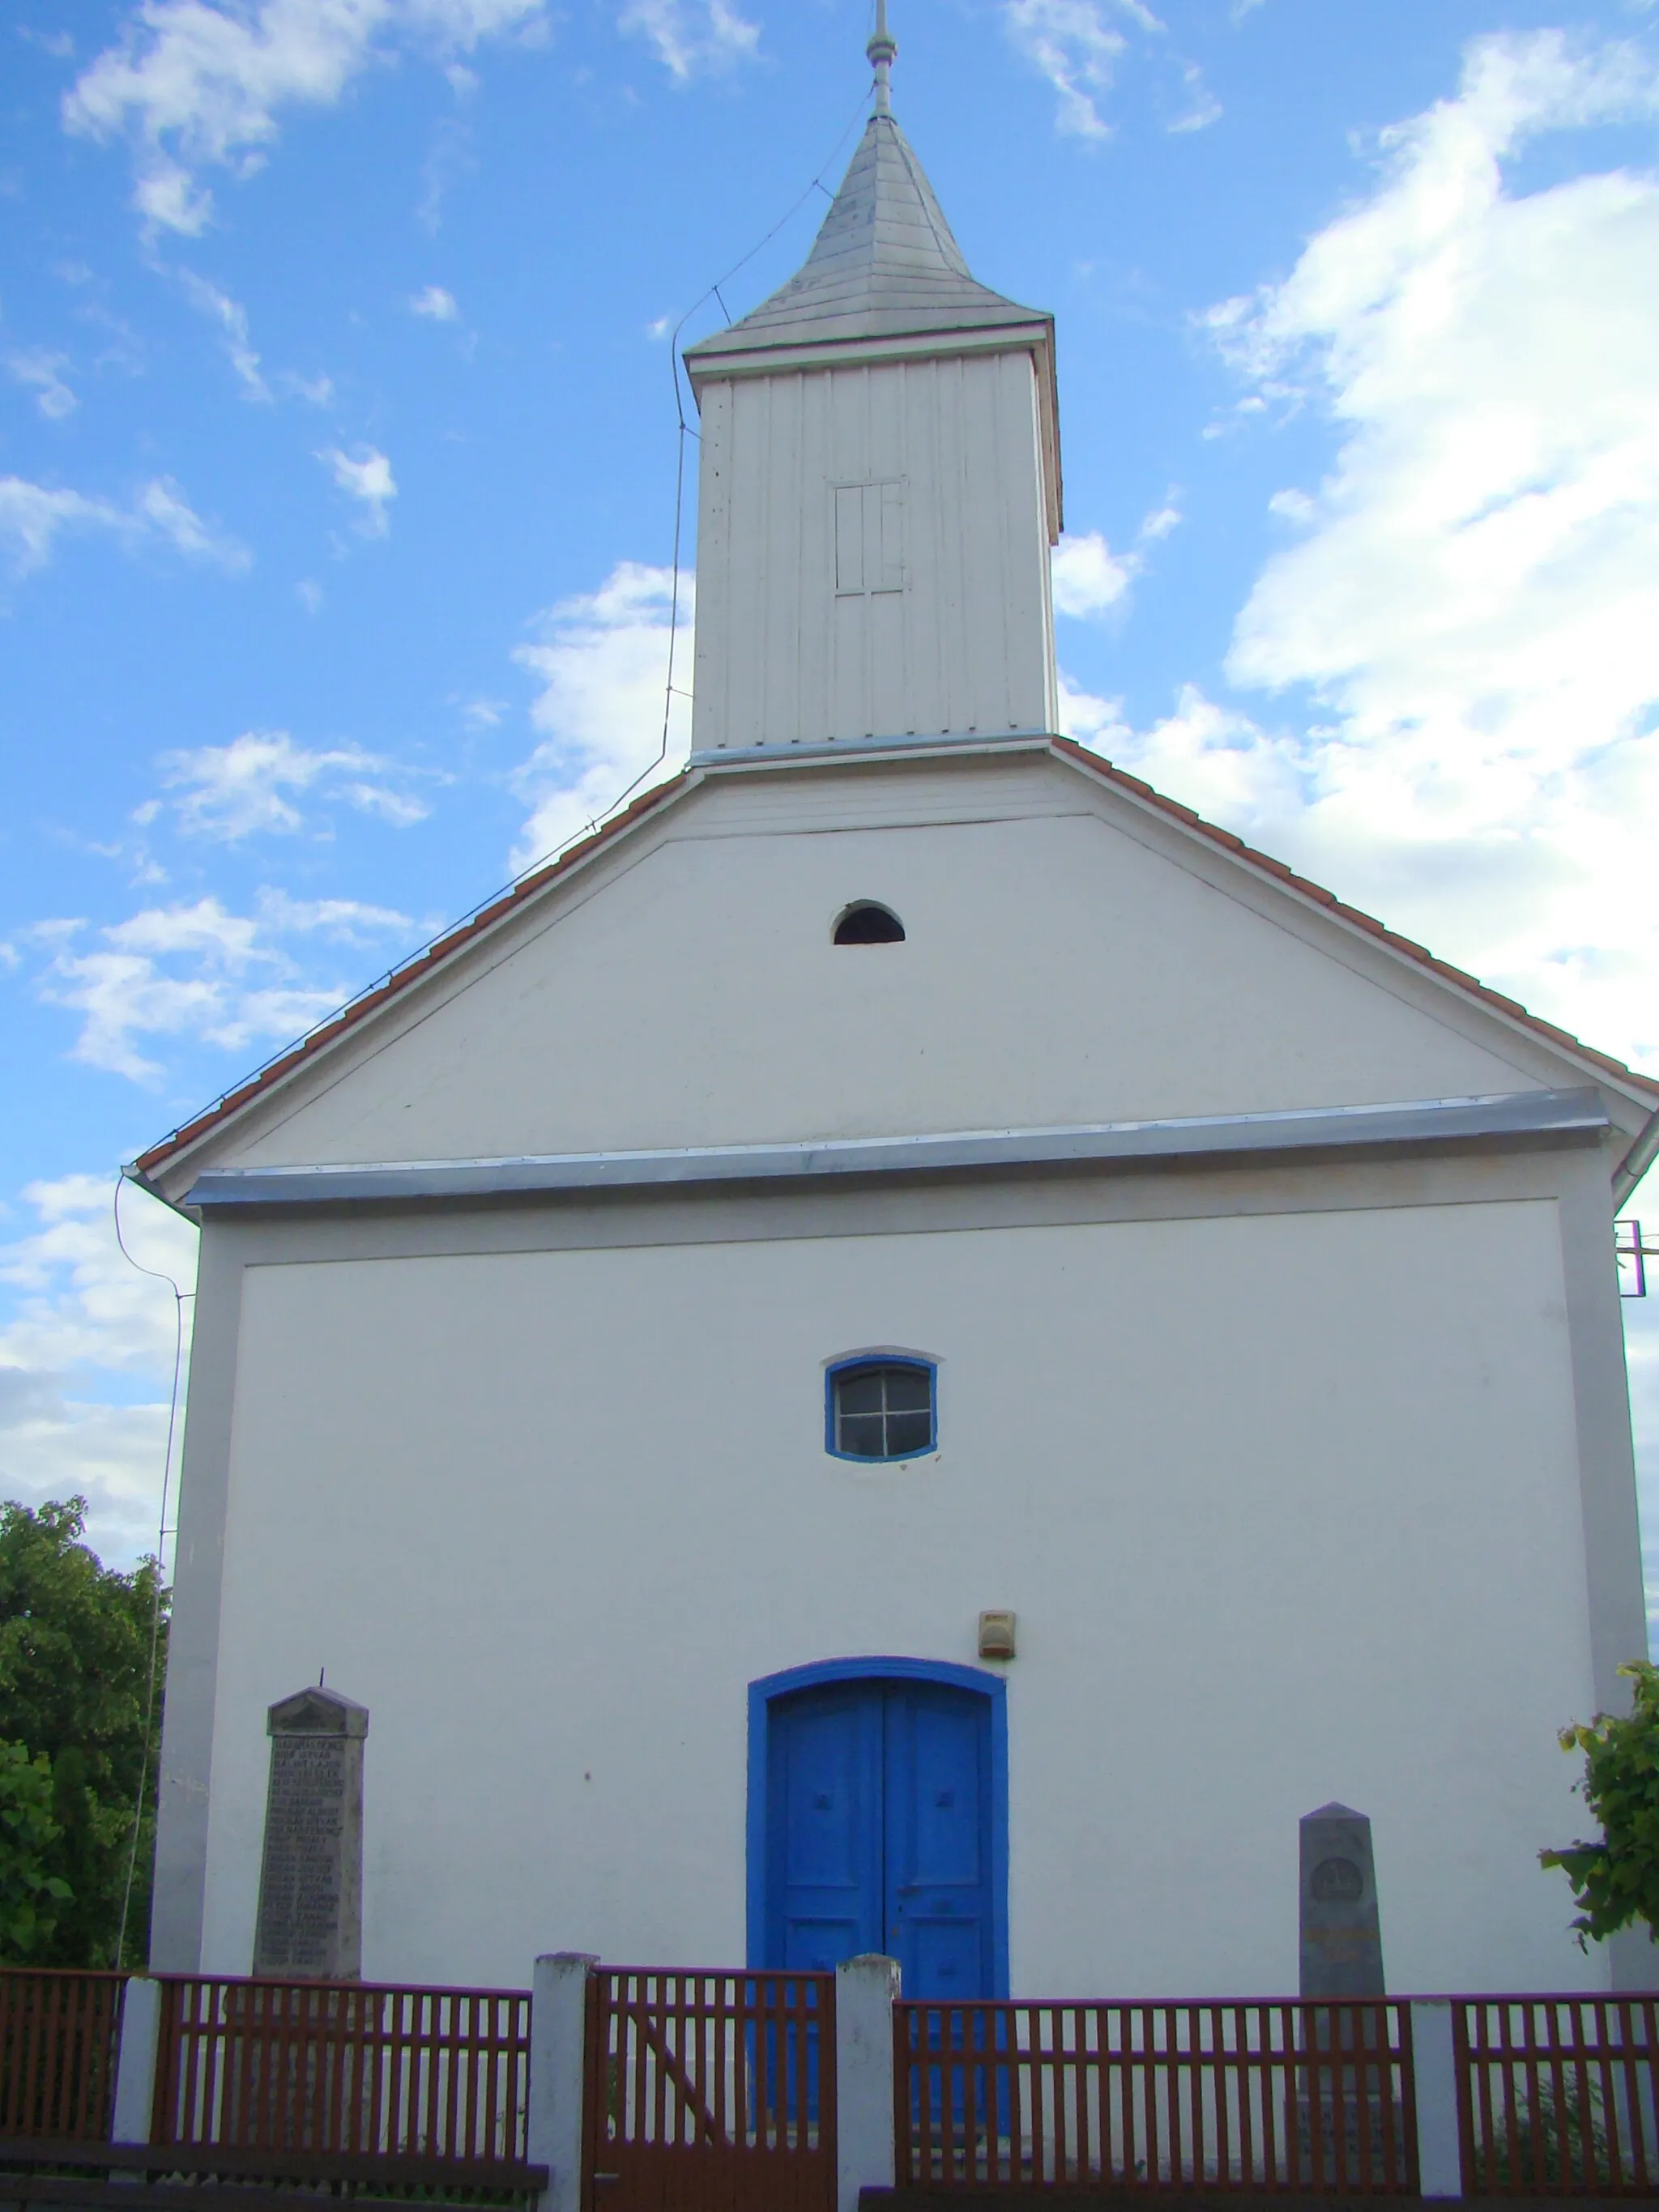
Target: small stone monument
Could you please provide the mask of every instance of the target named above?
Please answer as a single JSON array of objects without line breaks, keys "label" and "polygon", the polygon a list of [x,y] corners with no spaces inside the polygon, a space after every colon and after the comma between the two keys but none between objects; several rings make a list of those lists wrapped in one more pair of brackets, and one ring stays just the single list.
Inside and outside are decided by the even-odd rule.
[{"label": "small stone monument", "polygon": [[1385,1987],[1370,1819],[1340,1803],[1331,1802],[1300,1821],[1300,1990],[1304,2000],[1334,2000],[1382,1997]]},{"label": "small stone monument", "polygon": [[363,1752],[369,1717],[368,1708],[321,1686],[306,1689],[269,1707],[267,1726],[272,1743],[252,1974],[355,1980],[361,1977]]}]

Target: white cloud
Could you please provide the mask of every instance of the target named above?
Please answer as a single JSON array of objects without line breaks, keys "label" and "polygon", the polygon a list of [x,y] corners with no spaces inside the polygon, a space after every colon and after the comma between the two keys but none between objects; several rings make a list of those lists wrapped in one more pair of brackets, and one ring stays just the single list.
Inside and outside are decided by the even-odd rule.
[{"label": "white cloud", "polygon": [[658,59],[679,82],[731,65],[755,52],[760,27],[744,18],[727,0],[628,0],[618,18],[622,31],[641,37],[651,46]]},{"label": "white cloud", "polygon": [[[1128,43],[1123,26],[1158,34],[1164,30],[1162,21],[1139,0],[1004,0],[1004,21],[1015,46],[1048,82],[1056,94],[1056,128],[1063,134],[1097,140],[1110,135],[1100,109],[1100,102],[1113,84]],[[1193,87],[1198,86],[1197,72],[1189,71]],[[1188,122],[1178,127],[1202,127]]]},{"label": "white cloud", "polygon": [[1012,38],[1028,60],[1047,78],[1057,94],[1056,126],[1061,133],[1100,140],[1109,135],[1109,127],[1099,112],[1098,100],[1110,87],[1127,42],[1122,32],[1108,20],[1107,0],[1007,0],[1004,15]]},{"label": "white cloud", "polygon": [[1220,102],[1207,88],[1197,66],[1188,62],[1180,65],[1181,77],[1186,100],[1182,112],[1164,126],[1171,134],[1190,134],[1204,130],[1220,119],[1224,111]]},{"label": "white cloud", "polygon": [[1206,86],[1200,69],[1170,46],[1165,23],[1141,0],[1001,0],[1004,26],[1016,49],[1049,84],[1056,95],[1055,126],[1060,134],[1098,142],[1112,134],[1102,107],[1133,43],[1152,57],[1169,89],[1159,99],[1166,131],[1181,135],[1202,131],[1219,118],[1223,108]]},{"label": "white cloud", "polygon": [[1659,1061],[1659,908],[1650,896],[1653,825],[1659,817],[1659,178],[1626,171],[1578,175],[1522,193],[1507,184],[1503,163],[1541,133],[1659,113],[1659,78],[1632,47],[1580,46],[1549,32],[1480,39],[1468,47],[1459,92],[1387,135],[1382,172],[1370,198],[1314,238],[1286,281],[1212,318],[1224,345],[1263,392],[1293,386],[1328,407],[1342,437],[1332,472],[1315,493],[1295,489],[1275,501],[1292,541],[1266,565],[1237,623],[1228,672],[1243,686],[1310,691],[1325,719],[1296,744],[1297,776],[1261,797],[1261,833],[1323,879],[1604,1047]]},{"label": "white cloud", "polygon": [[389,527],[388,506],[398,494],[388,458],[370,445],[361,448],[361,458],[352,458],[337,447],[318,453],[317,458],[331,465],[337,487],[364,507],[358,526],[365,537],[386,536]]},{"label": "white cloud", "polygon": [[46,487],[15,477],[0,477],[0,548],[8,549],[12,574],[21,575],[46,564],[59,532],[86,529],[112,535],[129,551],[161,538],[185,554],[204,559],[234,573],[246,568],[252,559],[246,548],[202,520],[171,480],[157,477],[142,487],[129,507],[70,489]]},{"label": "white cloud", "polygon": [[441,286],[431,283],[409,300],[410,311],[417,316],[441,322],[455,321],[459,313],[458,303],[453,295]]},{"label": "white cloud", "polygon": [[1209,699],[1198,686],[1182,685],[1174,711],[1143,731],[1133,730],[1118,715],[1110,729],[1109,750],[1115,762],[1214,821],[1278,854],[1285,830],[1316,793],[1304,746],[1292,734],[1268,732],[1247,714]]},{"label": "white cloud", "polygon": [[1077,619],[1097,619],[1123,603],[1133,582],[1146,568],[1146,549],[1168,537],[1182,520],[1172,492],[1169,500],[1144,517],[1131,550],[1115,554],[1101,532],[1064,536],[1051,554],[1052,596],[1056,614]]},{"label": "white cloud", "polygon": [[28,349],[9,353],[5,363],[15,380],[35,391],[38,410],[50,420],[62,420],[73,411],[79,404],[76,394],[59,373],[69,365],[67,356],[42,349]]},{"label": "white cloud", "polygon": [[227,745],[167,752],[159,759],[164,787],[183,792],[175,803],[184,832],[233,842],[256,832],[294,832],[304,827],[304,818],[292,797],[316,788],[401,828],[425,817],[427,806],[382,780],[389,763],[354,746],[317,750],[298,746],[287,732],[244,732]]},{"label": "white cloud", "polygon": [[177,550],[236,571],[248,567],[251,558],[245,549],[208,526],[182,497],[177,486],[166,479],[154,479],[143,487],[135,502],[135,517],[141,529],[147,528],[172,542]]},{"label": "white cloud", "polygon": [[[0,1249],[0,1291],[9,1293],[9,1315],[0,1324],[0,1493],[32,1504],[81,1493],[89,1500],[88,1538],[106,1563],[124,1566],[156,1545],[175,1342],[175,1304],[170,1288],[131,1265],[116,1243],[112,1210],[112,1179],[106,1176],[74,1175],[28,1186],[21,1196],[36,1218],[32,1233]],[[131,1185],[121,1196],[121,1228],[132,1258],[191,1290],[195,1274],[196,1233],[187,1224]],[[186,1302],[185,1348],[188,1352],[190,1306]]]},{"label": "white cloud", "polygon": [[261,370],[260,356],[251,343],[247,314],[244,307],[207,280],[186,269],[177,272],[185,293],[199,310],[218,324],[223,334],[228,354],[234,370],[249,398],[268,403],[272,396]]},{"label": "white cloud", "polygon": [[[517,648],[514,659],[534,674],[544,687],[532,708],[532,720],[544,738],[519,772],[518,786],[532,805],[512,864],[519,869],[551,852],[612,805],[626,786],[648,770],[661,745],[667,669],[671,571],[627,562],[618,564],[598,592],[561,603],[539,619],[544,641]],[[689,691],[693,658],[693,583],[682,574],[675,661],[677,690]],[[688,702],[675,697],[662,775],[674,773],[684,764],[689,741]]]},{"label": "white cloud", "polygon": [[298,1035],[343,1001],[348,988],[339,982],[313,986],[281,939],[299,933],[356,945],[412,931],[407,916],[351,901],[301,902],[266,891],[253,915],[232,914],[215,897],[144,911],[94,933],[88,951],[86,925],[71,921],[40,924],[32,934],[50,957],[38,988],[45,1001],[78,1012],[82,1026],[70,1055],[86,1064],[146,1083],[158,1079],[163,1069],[141,1048],[143,1040],[179,1038],[240,1051],[256,1040],[278,1042]]},{"label": "white cloud", "polygon": [[124,137],[131,146],[137,174],[134,201],[149,227],[197,235],[211,221],[214,204],[200,173],[217,167],[244,179],[261,166],[278,136],[277,114],[287,106],[332,105],[362,70],[403,45],[423,47],[447,61],[490,36],[525,27],[539,15],[543,0],[139,0],[126,16],[120,38],[95,58],[64,99],[65,127],[105,141]]},{"label": "white cloud", "polygon": [[1057,614],[1083,619],[1098,617],[1121,600],[1141,566],[1137,555],[1114,555],[1103,536],[1098,532],[1062,538],[1051,554],[1053,601]]},{"label": "white cloud", "polygon": [[19,24],[17,33],[21,40],[56,59],[67,59],[72,57],[75,50],[73,35],[65,30],[47,34],[33,27]]}]

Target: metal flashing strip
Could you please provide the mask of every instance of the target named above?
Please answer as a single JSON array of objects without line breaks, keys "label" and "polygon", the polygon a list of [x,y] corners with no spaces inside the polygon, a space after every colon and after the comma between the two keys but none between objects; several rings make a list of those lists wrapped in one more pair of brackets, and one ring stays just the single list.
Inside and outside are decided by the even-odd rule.
[{"label": "metal flashing strip", "polygon": [[1596,1143],[1611,1126],[1599,1092],[1588,1088],[1231,1115],[885,1138],[469,1160],[211,1170],[198,1177],[183,1203],[206,1213],[257,1208],[481,1201],[520,1197],[550,1198],[893,1175],[933,1176],[1111,1170],[1382,1149],[1503,1148],[1516,1145]]},{"label": "metal flashing strip", "polygon": [[[801,334],[791,337],[786,325],[751,332],[744,343],[708,354],[690,347],[683,357],[695,386],[738,375],[752,376],[891,361],[950,356],[965,352],[1038,352],[1053,349],[1053,319],[1036,312],[995,316],[987,310],[987,320],[941,327],[900,328],[882,331],[835,331],[836,317],[823,317],[823,328],[796,327]],[[898,310],[900,322],[909,320],[913,311]]]},{"label": "metal flashing strip", "polygon": [[944,732],[932,735],[872,736],[823,740],[767,743],[739,748],[715,747],[698,749],[689,755],[689,767],[704,769],[805,759],[821,760],[839,756],[924,752],[940,753],[1000,748],[1031,750],[1053,742],[1053,733],[1042,730],[1012,728],[1002,732]]}]

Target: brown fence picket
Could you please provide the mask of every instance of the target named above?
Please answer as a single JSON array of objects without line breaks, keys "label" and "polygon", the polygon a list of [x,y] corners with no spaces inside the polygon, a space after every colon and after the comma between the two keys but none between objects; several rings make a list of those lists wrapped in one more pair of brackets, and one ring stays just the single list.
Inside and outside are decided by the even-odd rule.
[{"label": "brown fence picket", "polygon": [[203,1977],[164,1977],[152,2141],[167,2146],[515,2164],[525,2160],[530,2031],[529,1992]]},{"label": "brown fence picket", "polygon": [[1418,2185],[1409,2007],[1388,2001],[1332,2003],[1107,2003],[988,2001],[970,2003],[901,2002],[895,2008],[896,2166],[900,2186],[1191,2189],[1414,2195]]},{"label": "brown fence picket", "polygon": [[117,2054],[126,1976],[119,1972],[0,1967],[0,2137],[107,2142],[112,2124]]},{"label": "brown fence picket", "polygon": [[1652,1996],[1494,1996],[1453,1999],[1453,2033],[1463,2185],[1465,2194],[1502,2197],[1659,2196],[1659,2000]]},{"label": "brown fence picket", "polygon": [[585,2045],[584,2207],[594,2212],[832,2212],[836,2197],[835,1982],[833,1974],[738,1970],[698,1972],[608,1967],[596,1970],[589,1980]]}]

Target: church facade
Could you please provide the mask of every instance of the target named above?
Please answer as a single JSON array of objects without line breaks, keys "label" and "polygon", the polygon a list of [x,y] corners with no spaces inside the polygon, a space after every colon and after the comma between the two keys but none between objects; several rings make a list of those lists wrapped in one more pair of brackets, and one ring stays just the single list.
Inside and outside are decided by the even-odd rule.
[{"label": "church facade", "polygon": [[1612,1213],[1654,1146],[1659,1090],[1058,735],[1048,554],[1062,518],[1053,323],[975,283],[887,101],[890,42],[876,40],[877,107],[806,266],[771,301],[687,356],[703,425],[691,763],[134,1167],[203,1229],[166,1713],[152,1966],[246,1972],[254,1941],[270,1705],[319,1677],[366,1707],[363,1972],[371,1978],[522,1985],[534,1954],[563,1948],[657,1966],[824,1965],[872,1949],[899,1958],[907,1994],[1218,1997],[1295,1991],[1298,1817],[1334,1798],[1371,1816],[1389,1984],[1396,1990],[1601,1987],[1617,1962],[1573,1947],[1565,1884],[1535,1859],[1579,1820],[1555,1728],[1624,1700],[1615,1669],[1646,1643]]}]

